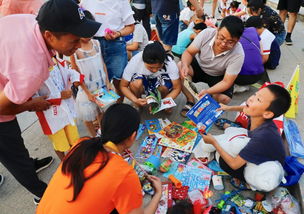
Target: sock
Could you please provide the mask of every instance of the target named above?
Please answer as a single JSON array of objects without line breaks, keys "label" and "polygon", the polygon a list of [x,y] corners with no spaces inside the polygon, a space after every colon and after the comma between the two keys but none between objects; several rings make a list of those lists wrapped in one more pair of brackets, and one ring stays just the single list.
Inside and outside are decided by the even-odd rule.
[{"label": "sock", "polygon": [[287,33],[286,38],[291,38],[291,34],[293,33]]}]

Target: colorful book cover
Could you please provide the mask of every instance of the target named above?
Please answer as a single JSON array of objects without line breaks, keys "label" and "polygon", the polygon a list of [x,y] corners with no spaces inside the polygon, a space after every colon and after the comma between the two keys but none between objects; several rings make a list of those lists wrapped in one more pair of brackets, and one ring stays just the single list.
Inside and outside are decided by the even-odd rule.
[{"label": "colorful book cover", "polygon": [[151,113],[154,114],[155,114],[165,109],[174,107],[176,104],[172,98],[170,97],[162,99],[161,100],[161,95],[159,91],[157,89],[156,92],[150,91],[149,95],[146,98],[148,106],[149,105],[151,105]]},{"label": "colorful book cover", "polygon": [[163,129],[159,131],[159,134],[163,136],[158,144],[168,147],[191,153],[193,149],[197,136],[196,132],[185,127],[175,122],[173,122]]},{"label": "colorful book cover", "polygon": [[156,147],[158,140],[158,138],[154,135],[149,135],[144,139],[142,143],[139,147],[137,152],[135,156],[136,159],[141,162],[144,161],[152,155]]},{"label": "colorful book cover", "polygon": [[162,154],[163,159],[164,158],[168,158],[173,161],[176,161],[182,163],[186,163],[190,157],[191,155],[191,153],[185,152],[171,148],[167,147]]},{"label": "colorful book cover", "polygon": [[201,98],[187,113],[188,118],[190,119],[197,125],[200,130],[200,132],[206,132],[210,129],[213,124],[220,116],[223,112],[224,111],[215,111],[221,106],[208,94],[207,94]]},{"label": "colorful book cover", "polygon": [[156,214],[162,214],[167,213],[168,208],[170,208],[171,207],[173,203],[172,194],[172,184],[170,183],[166,183],[162,184],[162,196],[159,203],[158,207],[156,211]]},{"label": "colorful book cover", "polygon": [[149,120],[146,120],[145,123],[147,129],[149,134],[152,134],[157,133],[162,129],[160,123],[158,119],[153,119]]},{"label": "colorful book cover", "polygon": [[102,88],[93,92],[93,96],[94,94],[96,99],[95,101],[100,107],[104,107],[113,103],[117,101],[120,97],[119,95],[118,95],[112,90],[107,91],[106,89]]},{"label": "colorful book cover", "polygon": [[212,176],[212,172],[209,170],[199,168],[192,166],[188,166],[184,164],[176,162],[174,162],[168,172],[164,173],[163,176],[167,178],[171,173],[175,177],[181,181],[183,186],[189,186],[189,192],[194,190],[197,189],[204,191],[204,190],[209,188],[210,182]]}]

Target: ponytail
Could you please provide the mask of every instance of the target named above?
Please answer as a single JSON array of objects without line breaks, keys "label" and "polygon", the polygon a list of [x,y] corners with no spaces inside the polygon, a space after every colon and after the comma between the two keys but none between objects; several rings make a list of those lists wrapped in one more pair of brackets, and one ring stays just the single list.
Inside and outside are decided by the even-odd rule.
[{"label": "ponytail", "polygon": [[[139,114],[132,106],[125,104],[114,104],[107,109],[101,124],[102,138],[83,138],[81,142],[72,148],[66,156],[63,161],[62,168],[61,172],[65,175],[71,175],[71,179],[70,183],[68,187],[73,186],[73,197],[71,202],[76,200],[83,187],[85,182],[94,176],[99,172],[105,167],[109,160],[109,156],[108,152],[104,149],[104,144],[110,141],[115,144],[119,144],[130,137],[133,133],[137,131],[140,122],[140,118]],[[94,160],[100,152],[102,156],[100,165],[97,170],[87,177],[84,176],[84,171],[87,167],[91,165]]]}]

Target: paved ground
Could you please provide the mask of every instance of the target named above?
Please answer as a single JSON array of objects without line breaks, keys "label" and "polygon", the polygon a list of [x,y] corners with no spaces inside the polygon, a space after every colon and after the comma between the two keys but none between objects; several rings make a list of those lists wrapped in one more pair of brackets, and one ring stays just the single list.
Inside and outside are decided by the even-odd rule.
[{"label": "paved ground", "polygon": [[[5,176],[5,182],[0,188],[0,214],[30,214],[35,212],[35,207],[33,203],[33,196],[28,192],[19,184],[16,181],[0,163],[0,173]],[[289,47],[284,45],[282,47],[282,57],[280,66],[275,70],[268,72],[269,76],[272,81],[281,81],[287,84],[297,64],[301,64],[302,71],[304,68],[303,64],[304,54],[304,45],[303,41],[304,33],[304,26],[303,22],[298,22],[295,28],[293,35],[294,46]],[[23,137],[26,145],[32,157],[44,157],[50,155],[56,157],[51,144],[47,138],[42,134],[39,123],[37,121],[35,114],[31,113],[24,113],[18,116],[18,120],[23,131]],[[159,118],[163,118],[167,117],[172,121],[180,122],[184,120],[179,115],[180,110],[185,102],[183,95],[180,95],[177,100],[178,107],[174,111],[172,115],[168,116],[164,114],[155,115]],[[299,125],[302,134],[304,130],[304,108],[300,107],[304,104],[304,98],[303,94],[304,90],[300,85],[299,113],[296,119]],[[46,170],[39,173],[39,177],[46,182],[48,182],[60,162],[57,157],[54,163]],[[249,95],[253,93],[256,89],[252,87],[250,91],[239,95],[235,96],[232,104],[239,104],[246,99]],[[87,135],[86,129],[80,124],[79,129],[81,136]],[[148,115],[144,112],[142,112],[143,120],[146,119],[152,118],[152,116]],[[229,115],[225,113],[228,118],[233,118],[232,114]],[[219,133],[215,128],[212,133]],[[211,7],[207,3],[207,11]],[[134,150],[139,143],[137,141]],[[225,189],[229,189],[228,185]]]}]

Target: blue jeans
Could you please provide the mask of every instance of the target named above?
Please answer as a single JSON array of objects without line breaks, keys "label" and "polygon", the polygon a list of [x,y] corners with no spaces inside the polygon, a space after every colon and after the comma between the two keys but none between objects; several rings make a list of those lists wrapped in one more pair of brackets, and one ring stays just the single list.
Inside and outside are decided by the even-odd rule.
[{"label": "blue jeans", "polygon": [[176,44],[178,35],[179,25],[179,14],[175,14],[165,15],[155,14],[154,16],[156,23],[156,27],[158,31],[159,35],[161,41],[166,45],[172,46]]},{"label": "blue jeans", "polygon": [[126,43],[123,38],[119,38],[115,40],[106,40],[105,38],[101,37],[96,37],[96,38],[100,43],[102,53],[105,64],[107,68],[109,81],[110,80],[115,79],[120,80],[122,76],[124,70],[128,62],[126,47]]},{"label": "blue jeans", "polygon": [[280,46],[284,43],[286,35],[286,31],[284,29],[284,31],[280,33],[276,33],[274,34],[276,38],[275,38],[278,43]]}]

